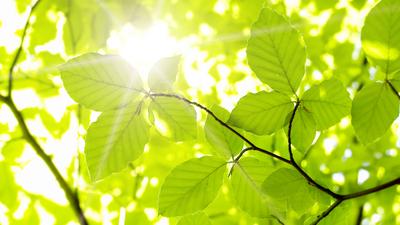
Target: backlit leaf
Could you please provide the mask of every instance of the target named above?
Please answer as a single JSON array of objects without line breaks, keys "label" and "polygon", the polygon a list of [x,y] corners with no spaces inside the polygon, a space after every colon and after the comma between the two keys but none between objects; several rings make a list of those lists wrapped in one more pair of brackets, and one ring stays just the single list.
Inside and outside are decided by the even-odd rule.
[{"label": "backlit leaf", "polygon": [[132,101],[139,95],[142,90],[142,82],[137,72],[124,60],[120,56],[102,55],[95,53],[88,53],[70,60],[60,68],[61,76],[65,88],[69,94],[74,100],[88,108],[100,111],[112,110],[127,104]]},{"label": "backlit leaf", "polygon": [[270,216],[269,204],[268,203],[268,198],[261,188],[262,183],[268,176],[273,170],[273,167],[264,162],[254,158],[242,158],[240,162],[234,165],[231,181],[233,195],[239,207],[250,215],[257,217],[262,217],[264,218]]},{"label": "backlit leaf", "polygon": [[317,130],[321,130],[326,129],[333,125],[337,123],[344,117],[350,113],[351,105],[351,100],[348,93],[341,82],[336,79],[332,79],[321,82],[323,83],[312,87],[305,92],[301,100],[306,111],[310,112],[315,120]]},{"label": "backlit leaf", "polygon": [[150,105],[150,108],[152,112],[157,114],[158,117],[164,124],[166,127],[162,128],[165,129],[164,134],[172,138],[176,141],[184,141],[190,139],[195,138],[197,134],[196,113],[192,106],[184,102],[177,99],[165,97],[158,97],[153,99]]},{"label": "backlit leaf", "polygon": [[311,112],[308,112],[305,108],[300,106],[295,115],[293,122],[291,134],[291,140],[292,144],[296,147],[296,149],[304,153],[306,152],[306,151],[312,143],[314,139],[316,131],[316,124]]},{"label": "backlit leaf", "polygon": [[178,68],[180,59],[180,56],[173,56],[175,57],[170,57],[164,58],[158,61],[152,68],[149,73],[148,81],[150,89],[154,91],[159,91],[172,90],[173,83],[174,83],[178,72]]},{"label": "backlit leaf", "polygon": [[[207,140],[222,157],[231,158],[237,154],[241,151],[243,145],[243,141],[234,133],[223,126],[212,117],[208,114],[204,127],[205,133]],[[223,108],[218,106],[211,107],[211,111],[220,119],[225,123],[229,118],[229,112]]]},{"label": "backlit leaf", "polygon": [[357,135],[363,143],[368,143],[372,142],[383,135],[389,128],[393,122],[397,117],[399,113],[399,101],[395,94],[393,93],[388,84],[380,83],[373,83],[364,87],[361,91],[357,93],[353,101],[352,112],[352,124]]},{"label": "backlit leaf", "polygon": [[382,0],[371,10],[366,18],[361,34],[362,42],[362,46],[369,60],[375,65],[379,66],[383,72],[387,74],[387,75],[400,69],[400,1],[396,0]]},{"label": "backlit leaf", "polygon": [[216,196],[219,189],[222,184],[223,177],[226,167],[225,168],[226,163],[222,160],[216,157],[206,156],[207,157],[198,158],[189,160],[175,167],[166,178],[164,183],[161,188],[159,199],[159,213],[165,216],[179,216],[195,212],[206,208]]},{"label": "backlit leaf", "polygon": [[274,172],[263,182],[262,187],[265,193],[270,197],[276,201],[281,202],[281,204],[286,204],[292,209],[298,212],[304,212],[309,210],[314,203],[312,194],[313,189],[307,182],[304,177],[295,170],[286,168],[280,168]]},{"label": "backlit leaf", "polygon": [[250,93],[240,99],[238,103],[232,112],[229,121],[233,125],[254,133],[260,135],[273,133],[283,127],[287,115],[293,108],[293,104],[290,98],[283,94],[276,92],[267,92],[263,91],[254,94]]},{"label": "backlit leaf", "polygon": [[148,141],[149,131],[149,127],[145,121],[141,113],[138,113],[137,105],[133,105],[128,107],[117,110],[110,111],[102,113],[96,121],[90,125],[86,138],[86,142],[85,151],[87,163],[92,180],[96,181],[109,175],[114,172],[118,172],[125,168],[129,163],[137,158],[142,154],[145,145]]},{"label": "backlit leaf", "polygon": [[181,218],[177,224],[178,225],[211,225],[211,223],[207,215],[203,212],[199,212],[194,214],[185,216]]},{"label": "backlit leaf", "polygon": [[292,94],[296,93],[305,71],[305,61],[306,57],[305,50],[300,41],[300,36],[296,30],[280,15],[273,10],[265,7],[261,12],[258,19],[251,29],[251,37],[248,42],[247,53],[248,61],[251,68],[260,80],[268,85],[275,90],[288,94]]}]

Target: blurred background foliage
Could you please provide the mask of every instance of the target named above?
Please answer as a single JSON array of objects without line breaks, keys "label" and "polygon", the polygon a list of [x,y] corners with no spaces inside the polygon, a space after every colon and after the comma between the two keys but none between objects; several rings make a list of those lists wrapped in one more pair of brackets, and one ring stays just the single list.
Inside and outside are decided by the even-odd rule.
[{"label": "blurred background foliage", "polygon": [[[182,54],[181,70],[176,88],[182,95],[210,107],[216,103],[231,110],[241,96],[249,92],[271,89],[257,80],[247,65],[245,49],[251,26],[263,6],[269,6],[287,16],[304,37],[308,56],[305,80],[299,92],[305,91],[312,85],[332,77],[340,79],[352,96],[373,78],[379,79],[380,73],[369,66],[361,49],[360,32],[365,16],[377,0],[206,0],[200,1],[172,0],[42,0],[31,19],[21,57],[15,71],[13,93],[17,106],[21,110],[32,133],[44,147],[71,186],[77,190],[86,214],[92,224],[176,224],[178,219],[167,219],[157,214],[157,201],[160,185],[169,171],[178,164],[192,157],[210,153],[212,147],[205,141],[204,132],[201,128],[206,118],[205,114],[199,114],[199,135],[196,140],[178,143],[161,136],[155,127],[151,131],[151,139],[143,155],[122,173],[115,174],[97,183],[90,183],[83,154],[84,138],[89,124],[98,114],[82,107],[73,102],[63,89],[57,66],[74,56],[90,51],[120,54],[139,69],[144,77],[152,64],[161,57],[176,54]],[[17,122],[6,105],[0,103],[0,224],[78,224],[63,193],[45,165],[23,139]],[[373,144],[366,146],[359,143],[350,124],[350,120],[347,116],[338,124],[320,133],[316,142],[306,153],[302,164],[311,176],[339,193],[349,193],[376,185],[381,180],[389,180],[399,175],[400,167],[398,152],[399,120],[395,122],[385,136]],[[7,75],[33,1],[27,0],[0,0],[0,93],[5,95],[7,88]],[[400,224],[400,197],[395,187],[357,200],[351,200],[342,213],[352,215],[355,221],[361,206],[364,213],[363,224]],[[228,184],[220,190],[218,198],[205,210],[213,224],[278,224],[274,218],[261,220],[253,218],[236,207]],[[283,130],[271,136],[247,135],[260,146],[287,157],[286,138]],[[269,161],[265,156],[251,153],[256,157]],[[294,216],[293,221],[301,221],[306,219]]]}]

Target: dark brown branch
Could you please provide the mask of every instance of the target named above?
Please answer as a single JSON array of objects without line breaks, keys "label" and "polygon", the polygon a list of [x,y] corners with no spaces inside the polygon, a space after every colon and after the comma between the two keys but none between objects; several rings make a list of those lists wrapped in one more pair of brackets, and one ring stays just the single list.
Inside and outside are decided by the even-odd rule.
[{"label": "dark brown branch", "polygon": [[36,140],[31,133],[28,128],[26,124],[22,114],[17,108],[14,102],[11,97],[5,97],[0,94],[0,101],[6,104],[10,109],[17,120],[22,131],[23,137],[32,147],[35,151],[38,156],[43,160],[55,177],[60,186],[63,190],[69,202],[81,225],[88,225],[87,219],[85,217],[78,198],[76,194],[72,190],[55,165],[52,161],[51,157],[46,154],[44,150]]},{"label": "dark brown branch", "polygon": [[400,96],[398,92],[392,83],[388,80],[386,80],[387,85],[388,84],[392,91],[399,99],[400,101]]},{"label": "dark brown branch", "polygon": [[15,67],[16,66],[23,48],[23,46],[27,31],[29,27],[30,23],[30,19],[34,12],[37,7],[41,1],[42,0],[37,0],[33,6],[31,7],[30,12],[26,21],[23,31],[20,41],[20,44],[18,48],[12,61],[11,65],[9,69],[8,78],[9,76],[8,85],[8,92],[7,96],[11,96],[12,92],[13,80],[13,74]]},{"label": "dark brown branch", "polygon": [[294,158],[292,148],[291,133],[294,119],[296,112],[300,106],[300,102],[298,100],[295,105],[294,109],[290,118],[288,130],[288,150],[289,152],[291,165],[306,179],[309,184],[317,188],[331,196],[336,199],[340,199],[343,197],[342,196],[321,185],[318,183],[305,172],[296,162]]},{"label": "dark brown branch", "polygon": [[360,225],[362,224],[363,214],[364,209],[364,205],[362,204],[359,208],[359,209],[356,222],[355,225]]},{"label": "dark brown branch", "polygon": [[160,93],[152,93],[148,95],[151,97],[165,97],[174,98],[185,102],[191,105],[193,105],[203,110],[209,114],[211,116],[219,123],[224,127],[231,131],[232,132],[244,141],[250,146],[252,150],[255,150],[261,152],[279,160],[286,163],[290,164],[290,161],[282,157],[271,152],[258,147],[248,139],[241,134],[229,125],[216,116],[211,110],[204,106],[196,102],[191,101],[183,97],[174,94]]},{"label": "dark brown branch", "polygon": [[320,221],[326,217],[339,205],[344,201],[340,199],[337,200],[327,209],[321,214],[317,217],[317,219],[310,225],[317,225]]},{"label": "dark brown branch", "polygon": [[400,177],[385,183],[368,189],[358,192],[357,192],[350,194],[344,195],[341,197],[345,200],[351,199],[367,195],[380,191],[386,189],[395,185],[399,185],[400,183]]}]

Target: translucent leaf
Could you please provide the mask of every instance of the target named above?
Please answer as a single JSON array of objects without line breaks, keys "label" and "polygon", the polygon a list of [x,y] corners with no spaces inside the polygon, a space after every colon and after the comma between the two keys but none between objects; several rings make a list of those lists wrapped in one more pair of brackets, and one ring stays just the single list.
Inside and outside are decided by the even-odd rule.
[{"label": "translucent leaf", "polygon": [[185,216],[181,218],[177,224],[178,225],[211,225],[211,223],[207,215],[203,212],[199,212],[194,214]]},{"label": "translucent leaf", "polygon": [[292,94],[296,92],[303,77],[305,70],[305,63],[306,55],[305,50],[300,41],[300,36],[296,30],[280,15],[271,9],[263,8],[258,19],[251,29],[251,36],[248,42],[247,55],[249,64],[252,69],[260,80],[276,90],[288,94]]},{"label": "translucent leaf", "polygon": [[145,144],[148,142],[149,128],[141,114],[139,113],[136,104],[128,107],[117,110],[105,112],[100,115],[96,122],[92,123],[87,132],[85,151],[87,163],[92,180],[96,181],[105,177],[114,172],[118,172],[125,168],[129,163],[139,157],[143,152]]},{"label": "translucent leaf", "polygon": [[297,212],[302,213],[310,209],[314,203],[312,189],[308,184],[304,177],[295,170],[286,168],[280,168],[274,172],[263,182],[262,187],[264,191],[268,196],[282,204],[287,204],[289,207]]},{"label": "translucent leaf", "polygon": [[262,183],[273,170],[272,166],[266,163],[254,158],[242,158],[239,163],[234,166],[232,175],[231,177],[232,193],[238,205],[242,210],[255,217],[262,217],[264,218],[270,216],[270,211],[268,205],[268,199],[266,195],[263,191],[261,187]]},{"label": "translucent leaf", "polygon": [[331,79],[322,82],[321,84],[312,87],[303,94],[302,101],[303,105],[308,112],[311,112],[316,122],[317,130],[321,130],[326,129],[335,124],[339,122],[342,118],[346,116],[350,113],[351,105],[351,100],[348,93],[345,88],[339,80],[335,79]]},{"label": "translucent leaf", "polygon": [[[212,117],[208,114],[204,127],[205,133],[207,140],[222,157],[231,158],[240,152],[243,146],[243,141],[236,135],[218,122]],[[218,118],[225,122],[229,119],[229,112],[223,108],[216,106],[212,106],[211,110]]]},{"label": "translucent leaf", "polygon": [[109,55],[102,55],[95,53],[88,53],[73,59],[60,67],[61,77],[68,93],[74,100],[88,108],[100,111],[104,111],[117,108],[127,104],[136,98],[142,90],[142,82],[138,73],[125,61],[121,57]]},{"label": "translucent leaf", "polygon": [[162,185],[159,197],[159,213],[165,216],[179,216],[195,212],[203,209],[207,207],[217,195],[219,189],[222,184],[226,163],[222,160],[216,157],[206,156],[207,157],[198,158],[189,160],[175,167],[166,178],[164,184]]},{"label": "translucent leaf", "polygon": [[250,93],[240,99],[238,103],[232,112],[229,121],[233,125],[254,133],[260,135],[273,133],[283,127],[287,115],[293,108],[293,104],[290,98],[284,94],[277,92],[267,92],[263,91],[255,94]]},{"label": "translucent leaf", "polygon": [[369,60],[375,65],[379,66],[383,72],[387,74],[387,75],[400,69],[400,1],[396,0],[382,0],[371,10],[366,18],[361,34],[362,46]]},{"label": "translucent leaf", "polygon": [[161,122],[166,127],[160,128],[163,134],[174,139],[176,141],[183,141],[195,138],[197,135],[196,112],[192,106],[184,102],[177,99],[171,98],[161,97],[157,97],[151,102],[150,106],[151,112],[156,113]]},{"label": "translucent leaf", "polygon": [[152,90],[159,91],[172,90],[173,83],[175,82],[178,71],[179,62],[180,60],[180,56],[176,56],[172,57],[164,58],[158,61],[152,68],[149,73],[148,81],[150,89]]},{"label": "translucent leaf", "polygon": [[364,87],[361,91],[357,93],[353,101],[352,112],[352,124],[357,135],[363,143],[368,143],[372,142],[383,135],[389,128],[393,122],[397,117],[399,113],[399,101],[394,93],[393,93],[388,84],[380,83],[373,83]]},{"label": "translucent leaf", "polygon": [[[63,41],[66,53],[70,55],[76,54],[80,52],[85,52],[97,50],[105,46],[112,26],[112,17],[109,11],[101,4],[94,0],[86,0],[84,1],[72,1],[67,3],[65,7],[60,7],[62,8],[66,18],[63,28]],[[56,2],[60,5],[66,3],[62,2]]]},{"label": "translucent leaf", "polygon": [[294,118],[292,127],[291,136],[291,142],[296,148],[298,150],[304,153],[305,153],[312,143],[314,139],[316,131],[316,124],[314,119],[312,115],[312,113],[308,112],[304,107],[300,107],[297,111]]}]

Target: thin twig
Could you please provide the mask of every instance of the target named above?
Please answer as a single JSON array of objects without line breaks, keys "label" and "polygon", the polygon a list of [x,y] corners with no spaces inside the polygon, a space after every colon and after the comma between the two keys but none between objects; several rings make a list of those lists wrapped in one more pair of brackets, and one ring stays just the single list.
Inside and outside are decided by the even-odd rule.
[{"label": "thin twig", "polygon": [[398,92],[392,83],[388,80],[386,80],[386,82],[390,87],[392,91],[399,99],[400,101],[400,96]]},{"label": "thin twig", "polygon": [[342,196],[344,201],[345,200],[356,198],[374,193],[382,190],[386,189],[395,185],[399,185],[400,183],[400,177],[399,177],[383,184],[377,186],[361,191],[345,195]]},{"label": "thin twig", "polygon": [[8,85],[8,92],[7,96],[9,96],[10,97],[12,93],[13,79],[13,74],[15,67],[16,66],[23,48],[23,46],[27,31],[29,27],[30,23],[30,19],[34,12],[37,7],[41,1],[42,0],[37,0],[31,8],[23,30],[23,32],[20,40],[20,44],[18,48],[12,61],[11,65],[9,69],[8,78],[9,76]]},{"label": "thin twig", "polygon": [[359,208],[358,214],[357,217],[356,224],[354,225],[360,225],[362,224],[363,214],[364,208],[364,204],[362,204]]},{"label": "thin twig", "polygon": [[339,199],[335,201],[330,207],[317,217],[317,219],[310,225],[316,225],[323,219],[329,215],[339,204],[343,202],[343,200]]},{"label": "thin twig", "polygon": [[286,163],[290,164],[290,161],[280,156],[256,146],[255,144],[241,134],[229,125],[216,116],[211,110],[204,106],[196,102],[191,101],[185,98],[178,95],[173,94],[161,93],[150,93],[149,96],[152,97],[165,97],[174,98],[195,106],[203,110],[209,114],[211,116],[219,123],[226,128],[232,132],[244,141],[254,150],[261,152],[279,160]]},{"label": "thin twig", "polygon": [[296,162],[294,158],[292,148],[291,133],[294,119],[296,112],[298,109],[300,105],[300,101],[297,101],[295,105],[294,109],[290,118],[288,130],[288,150],[289,152],[291,165],[306,179],[309,184],[317,188],[331,196],[336,199],[341,199],[343,195],[340,195],[323,186],[318,183],[305,172]]}]

